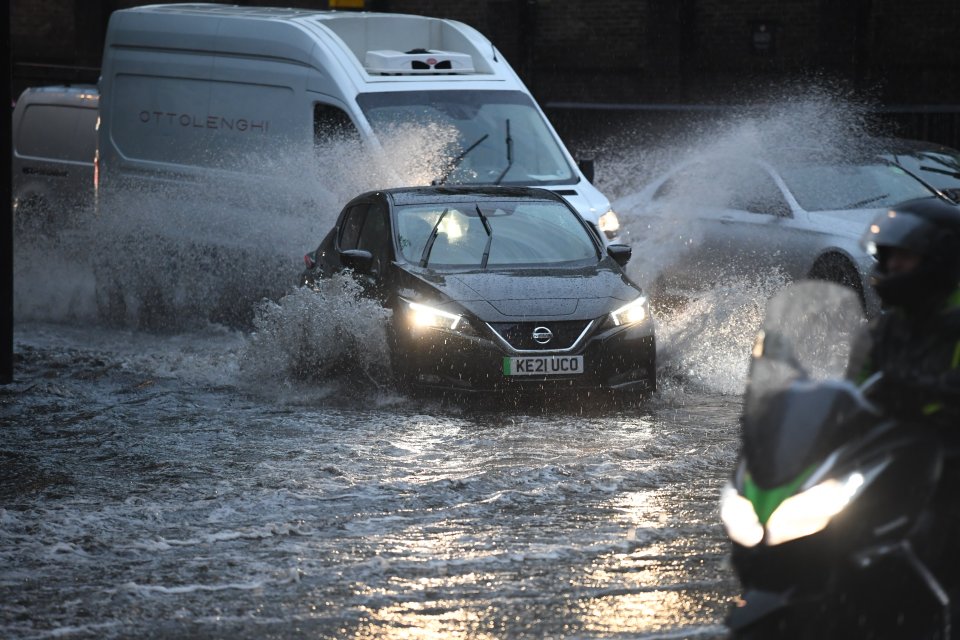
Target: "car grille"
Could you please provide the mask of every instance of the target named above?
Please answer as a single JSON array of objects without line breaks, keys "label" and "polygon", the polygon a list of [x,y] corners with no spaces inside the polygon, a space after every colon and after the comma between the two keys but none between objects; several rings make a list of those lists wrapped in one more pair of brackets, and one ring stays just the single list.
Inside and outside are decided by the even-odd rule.
[{"label": "car grille", "polygon": [[[506,342],[514,349],[524,351],[530,350],[545,351],[563,350],[572,347],[590,323],[590,321],[584,320],[582,321],[554,321],[532,322],[502,323],[488,323],[491,328]],[[534,330],[539,327],[546,327],[553,335],[552,339],[546,344],[540,344],[533,339]]]}]

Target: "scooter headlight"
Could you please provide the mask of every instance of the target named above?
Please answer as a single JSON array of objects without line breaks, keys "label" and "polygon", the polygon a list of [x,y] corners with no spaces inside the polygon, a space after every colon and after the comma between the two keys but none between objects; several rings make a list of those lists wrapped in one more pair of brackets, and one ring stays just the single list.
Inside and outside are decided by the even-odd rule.
[{"label": "scooter headlight", "polygon": [[770,545],[777,545],[819,532],[827,526],[832,518],[843,510],[860,492],[866,483],[862,473],[855,472],[840,480],[829,479],[783,501],[771,515],[766,525],[767,532],[766,543]]},{"label": "scooter headlight", "polygon": [[830,478],[779,502],[762,524],[757,511],[767,513],[752,500],[743,495],[729,482],[721,493],[720,514],[729,538],[744,547],[752,547],[762,543],[771,546],[777,545],[817,533],[825,529],[832,519],[854,501],[889,462],[885,460],[864,471],[857,471],[839,479]]},{"label": "scooter headlight", "polygon": [[753,547],[760,543],[763,538],[764,530],[759,521],[753,505],[749,500],[739,494],[732,484],[727,483],[721,494],[720,515],[728,535],[735,542],[746,547]]}]

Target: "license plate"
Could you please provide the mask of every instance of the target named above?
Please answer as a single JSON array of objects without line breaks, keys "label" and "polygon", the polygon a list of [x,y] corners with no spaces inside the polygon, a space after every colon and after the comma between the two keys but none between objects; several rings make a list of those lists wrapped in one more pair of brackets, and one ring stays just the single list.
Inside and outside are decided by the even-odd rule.
[{"label": "license plate", "polygon": [[533,375],[540,376],[574,375],[583,373],[584,369],[583,356],[534,356],[530,357],[503,357],[503,373],[507,376]]}]

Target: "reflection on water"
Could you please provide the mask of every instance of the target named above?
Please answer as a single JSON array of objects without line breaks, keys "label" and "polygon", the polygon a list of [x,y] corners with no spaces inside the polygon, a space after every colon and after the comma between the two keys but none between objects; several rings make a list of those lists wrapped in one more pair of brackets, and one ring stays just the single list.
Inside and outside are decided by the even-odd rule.
[{"label": "reflection on water", "polygon": [[238,364],[246,346],[244,336],[225,331],[171,336],[38,325],[18,328],[16,383],[0,390],[4,442],[0,450],[0,630],[9,638],[54,637],[408,638],[677,637],[715,635],[733,587],[714,505],[732,457],[739,399],[713,394],[654,399],[642,408],[599,414],[469,412],[401,398],[386,407],[370,401],[360,386],[330,407],[319,397],[271,395],[269,383],[251,395]]}]

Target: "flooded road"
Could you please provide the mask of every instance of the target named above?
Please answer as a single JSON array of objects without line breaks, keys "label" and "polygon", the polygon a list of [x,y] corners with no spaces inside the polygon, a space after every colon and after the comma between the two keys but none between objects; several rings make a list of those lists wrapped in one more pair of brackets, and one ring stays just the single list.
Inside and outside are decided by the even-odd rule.
[{"label": "flooded road", "polygon": [[[159,205],[139,198],[117,217],[91,217],[87,240],[16,245],[15,382],[0,389],[0,637],[16,639],[41,638],[580,639],[724,638],[723,618],[737,589],[717,508],[720,490],[733,464],[749,353],[766,301],[784,282],[777,274],[758,274],[755,282],[713,282],[701,296],[657,319],[658,392],[645,402],[615,408],[444,404],[404,397],[386,383],[382,311],[373,303],[329,290],[318,296],[299,289],[259,309],[252,327],[231,330],[211,313],[225,291],[287,290],[297,282],[301,255],[315,248],[344,202],[364,189],[392,186],[388,178],[353,172],[318,195],[316,177],[293,174],[290,201],[327,202],[300,209],[280,203],[230,211],[218,196],[202,206],[185,194],[163,194]],[[627,270],[645,287],[662,264],[691,240],[653,241],[622,211],[623,233],[635,249]],[[607,178],[611,198],[635,188],[660,167],[646,149],[631,148]],[[751,149],[760,130],[809,133],[787,114],[720,133],[719,145]],[[104,301],[122,308],[119,329],[98,321]],[[688,148],[668,149],[667,161],[700,151],[702,135]],[[336,158],[319,166],[364,166]]]},{"label": "flooded road", "polygon": [[0,631],[7,638],[201,638],[723,638],[722,617],[736,586],[725,561],[727,547],[717,515],[718,494],[735,454],[739,397],[670,373],[666,357],[663,390],[645,404],[601,411],[486,411],[410,400],[379,387],[323,385],[253,385],[239,371],[250,336],[221,328],[169,335],[31,322],[17,325],[15,383],[0,389]]}]

